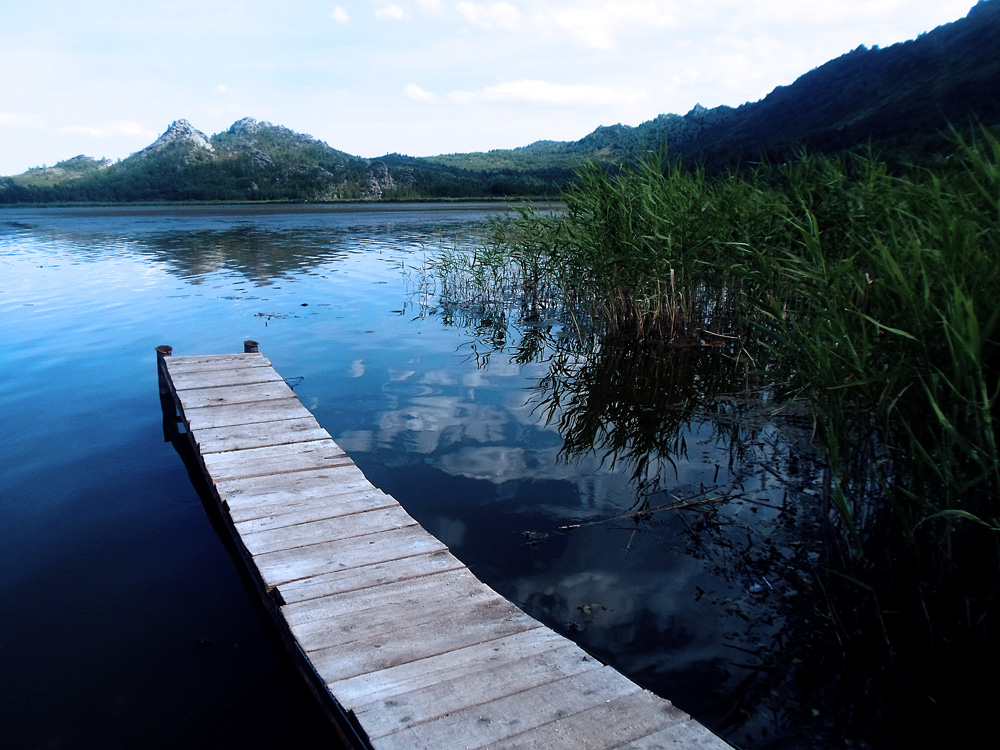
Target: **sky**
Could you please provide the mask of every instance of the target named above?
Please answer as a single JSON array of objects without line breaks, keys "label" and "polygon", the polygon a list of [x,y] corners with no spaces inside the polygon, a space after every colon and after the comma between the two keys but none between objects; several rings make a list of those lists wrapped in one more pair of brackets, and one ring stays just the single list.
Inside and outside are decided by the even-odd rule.
[{"label": "sky", "polygon": [[976,0],[502,0],[332,0],[242,0],[87,0],[2,1],[0,11],[0,175],[11,175],[78,155],[122,159],[152,143],[174,120],[185,119],[209,136],[248,116],[312,135],[349,154],[373,158],[392,152],[421,156],[523,146],[539,140],[575,141],[602,125],[637,125],[662,113],[685,114],[696,104],[710,107],[756,101],[808,71],[859,46],[889,46],[965,16]]}]

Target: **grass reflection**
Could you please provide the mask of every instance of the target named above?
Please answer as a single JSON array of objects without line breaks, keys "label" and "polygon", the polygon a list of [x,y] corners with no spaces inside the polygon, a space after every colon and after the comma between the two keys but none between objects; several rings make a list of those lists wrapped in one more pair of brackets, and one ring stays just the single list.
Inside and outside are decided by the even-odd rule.
[{"label": "grass reflection", "polygon": [[587,354],[556,349],[548,362],[549,368],[531,393],[537,414],[547,423],[555,423],[563,440],[562,455],[569,458],[596,451],[611,468],[622,467],[629,471],[637,489],[636,508],[648,507],[648,497],[676,478],[676,459],[687,456],[687,440],[693,420],[710,423],[731,451],[739,455],[755,428],[744,429],[731,413],[743,404],[760,401],[761,395],[748,391],[746,370],[739,358],[715,349],[696,347],[675,347],[660,351],[628,342],[599,342]]},{"label": "grass reflection", "polygon": [[[785,616],[810,584],[810,548],[801,541],[813,531],[792,490],[816,491],[816,452],[809,440],[811,422],[803,411],[776,404],[756,383],[749,357],[735,339],[674,343],[638,342],[587,328],[551,300],[522,303],[514,285],[483,290],[461,284],[433,275],[444,270],[440,257],[424,276],[414,275],[413,296],[429,304],[413,305],[414,312],[466,331],[470,356],[484,369],[497,357],[539,371],[525,397],[538,424],[557,428],[562,443],[557,457],[570,472],[596,458],[604,471],[630,477],[631,503],[546,530],[525,530],[523,547],[535,551],[568,535],[592,553],[637,563],[636,571],[657,566],[657,539],[680,550],[730,585],[696,589],[704,617],[726,617],[736,624],[725,645],[732,645],[734,659],[693,657],[680,668],[678,656],[646,657],[649,680],[686,680],[715,686],[718,697],[700,696],[701,720],[735,738],[761,738],[764,725],[785,726],[792,719],[782,703],[794,692],[778,664],[797,657],[782,645]],[[697,642],[697,634],[683,634],[684,625],[619,622],[614,632],[603,630],[609,614],[563,589],[570,583],[563,581],[522,600],[528,609],[558,619],[569,635],[596,649],[614,648],[622,629],[659,655],[666,646],[657,640],[667,633]],[[664,578],[678,575],[676,563],[656,574]],[[688,599],[676,591],[668,612]],[[447,274],[455,273],[457,258],[448,256]]]}]

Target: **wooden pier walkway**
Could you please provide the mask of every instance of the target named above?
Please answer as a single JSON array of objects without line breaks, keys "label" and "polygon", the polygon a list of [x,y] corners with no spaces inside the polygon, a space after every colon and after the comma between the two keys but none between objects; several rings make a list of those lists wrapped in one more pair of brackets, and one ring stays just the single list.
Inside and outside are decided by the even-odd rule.
[{"label": "wooden pier walkway", "polygon": [[158,369],[166,419],[182,421],[220,513],[251,576],[303,674],[348,746],[392,750],[475,748],[601,748],[725,748],[730,747],[669,702],[645,690],[529,616],[478,580],[447,548],[415,522],[394,499],[373,486],[300,401],[252,341],[246,343],[247,354],[173,357],[171,347],[157,347]]}]

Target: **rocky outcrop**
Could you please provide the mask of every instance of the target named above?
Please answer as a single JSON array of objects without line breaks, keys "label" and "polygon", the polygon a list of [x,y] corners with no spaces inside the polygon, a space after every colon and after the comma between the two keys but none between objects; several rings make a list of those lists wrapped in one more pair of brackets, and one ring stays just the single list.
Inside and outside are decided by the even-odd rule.
[{"label": "rocky outcrop", "polygon": [[259,121],[251,117],[246,117],[237,121],[229,128],[227,132],[233,135],[251,139],[264,128],[272,127],[270,123],[265,121]]},{"label": "rocky outcrop", "polygon": [[231,148],[238,144],[246,144],[258,147],[262,142],[277,143],[302,146],[320,143],[318,140],[307,134],[298,133],[286,127],[275,125],[266,121],[259,121],[251,117],[246,117],[236,121],[226,132],[213,136],[212,140],[218,145],[224,145]]},{"label": "rocky outcrop", "polygon": [[134,155],[139,158],[146,158],[154,155],[181,150],[191,152],[199,148],[212,153],[215,149],[209,138],[203,133],[195,128],[186,120],[181,119],[172,123],[165,132],[155,141],[151,145]]},{"label": "rocky outcrop", "polygon": [[369,164],[367,172],[368,184],[366,198],[377,200],[382,198],[384,193],[396,187],[395,181],[387,165],[382,162],[376,161]]}]

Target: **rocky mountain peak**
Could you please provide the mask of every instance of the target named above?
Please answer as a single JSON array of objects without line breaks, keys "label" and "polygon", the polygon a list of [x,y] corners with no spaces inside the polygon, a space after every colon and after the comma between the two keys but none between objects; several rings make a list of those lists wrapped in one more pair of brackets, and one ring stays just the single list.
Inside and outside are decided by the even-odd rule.
[{"label": "rocky mountain peak", "polygon": [[181,146],[205,148],[208,152],[215,149],[206,135],[192,126],[187,120],[179,119],[172,123],[165,132],[152,144],[138,153],[137,156],[147,156],[160,153],[167,149],[172,149]]},{"label": "rocky mountain peak", "polygon": [[259,121],[252,117],[245,117],[234,123],[229,129],[230,134],[245,136],[252,136],[259,132],[260,130],[273,127],[269,122],[263,121]]},{"label": "rocky mountain peak", "polygon": [[223,133],[213,137],[216,146],[227,148],[237,147],[242,148],[249,146],[267,149],[279,142],[300,146],[317,142],[312,136],[295,132],[283,126],[275,125],[266,121],[259,121],[251,117],[245,117],[232,125]]}]

